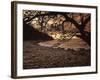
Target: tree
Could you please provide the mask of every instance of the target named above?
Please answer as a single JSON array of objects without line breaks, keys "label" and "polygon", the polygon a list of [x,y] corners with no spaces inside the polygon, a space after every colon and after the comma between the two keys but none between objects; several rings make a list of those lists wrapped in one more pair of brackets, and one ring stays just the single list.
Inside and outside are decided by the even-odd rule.
[{"label": "tree", "polygon": [[66,24],[70,25],[70,28],[68,29],[72,28],[71,32],[74,30],[72,29],[76,29],[74,31],[74,35],[73,33],[72,38],[75,34],[76,35],[77,30],[81,35],[77,36],[79,37],[85,41],[85,43],[86,41],[88,45],[92,45],[90,44],[91,34],[91,30],[90,32],[91,27],[90,29],[91,24],[90,19],[91,21],[91,14],[87,13],[76,13],[60,12],[53,12],[41,11],[25,10],[23,12],[24,16],[23,14],[23,21],[28,24],[34,25],[34,27],[36,27],[39,31],[43,32],[54,31],[61,31],[63,34],[67,32],[66,28],[69,27],[64,25]]}]

